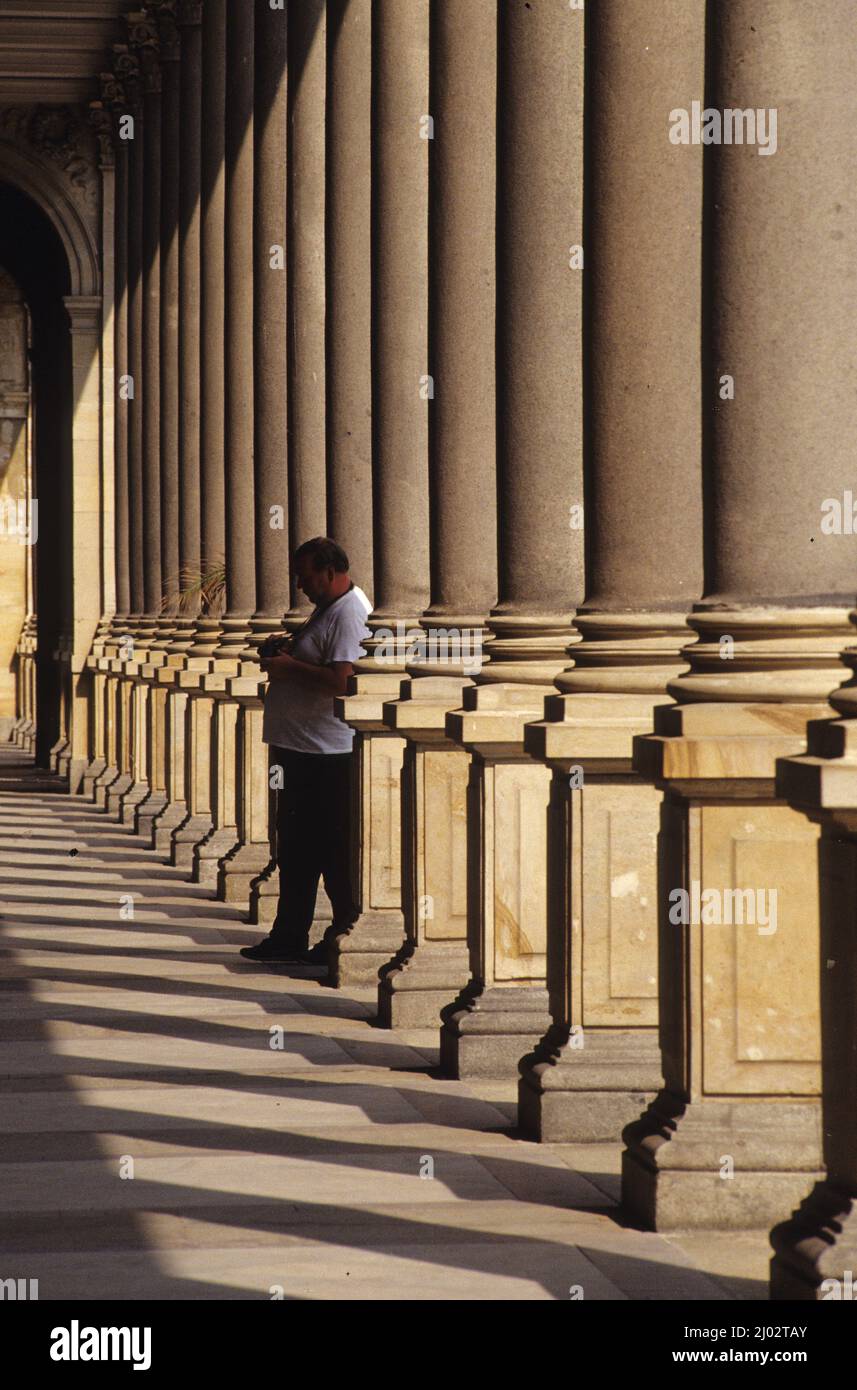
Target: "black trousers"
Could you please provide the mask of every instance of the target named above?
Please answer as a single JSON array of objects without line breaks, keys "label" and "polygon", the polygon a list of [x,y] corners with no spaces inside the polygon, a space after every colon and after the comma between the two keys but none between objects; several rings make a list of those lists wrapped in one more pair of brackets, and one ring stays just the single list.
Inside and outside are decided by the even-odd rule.
[{"label": "black trousers", "polygon": [[351,754],[307,754],[271,746],[271,761],[283,768],[283,787],[277,793],[277,835],[280,890],[279,908],[270,934],[278,943],[306,950],[315,911],[318,887],[321,877],[333,909],[333,927],[337,932],[346,929],[357,917],[350,872],[350,782]]}]

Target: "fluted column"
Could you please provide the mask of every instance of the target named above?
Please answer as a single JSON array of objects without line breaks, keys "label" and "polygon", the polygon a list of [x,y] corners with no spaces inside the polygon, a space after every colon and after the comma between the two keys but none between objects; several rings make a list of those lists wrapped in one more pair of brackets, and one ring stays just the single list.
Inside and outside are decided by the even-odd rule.
[{"label": "fluted column", "polygon": [[229,661],[237,660],[245,648],[255,604],[253,280],[254,98],[254,5],[226,5],[225,266],[225,497],[226,523],[226,590],[227,604],[218,656]]},{"label": "fluted column", "polygon": [[357,899],[361,910],[358,925],[336,939],[333,949],[334,978],[340,983],[377,979],[377,973],[402,946],[404,929],[402,908],[400,786],[405,740],[392,734],[383,721],[382,702],[398,695],[398,672],[403,672],[406,648],[394,639],[399,621],[412,625],[429,600],[428,377],[428,231],[429,5],[426,0],[377,0],[372,9],[372,396],[374,611],[368,626],[383,630],[366,644],[368,657],[358,662],[352,695],[337,702],[343,718],[358,731],[355,749]]},{"label": "fluted column", "polygon": [[466,6],[442,0],[431,11],[432,139],[430,143],[429,260],[429,369],[434,387],[429,409],[430,516],[432,544],[431,603],[422,620],[437,654],[408,668],[420,677],[402,683],[401,698],[383,706],[387,725],[406,739],[402,810],[403,864],[402,889],[406,939],[403,958],[383,974],[379,989],[379,1018],[388,1025],[427,1026],[437,1022],[441,1008],[456,998],[469,976],[466,934],[466,800],[469,754],[445,736],[445,714],[461,705],[462,691],[481,667],[485,617],[496,598],[495,300],[497,0],[478,0]]},{"label": "fluted column", "polygon": [[161,289],[161,151],[162,147],[161,82],[157,31],[153,18],[144,16],[131,19],[131,37],[141,64],[143,95],[142,242],[142,380],[139,387],[142,398],[143,588],[145,611],[140,641],[148,647],[154,638],[162,597],[160,438],[160,311]]},{"label": "fluted column", "polygon": [[[225,194],[226,0],[205,0],[202,18],[202,120],[201,139],[200,306],[201,328],[199,342],[200,382],[200,566],[202,574],[209,577],[225,562],[225,473],[224,464],[225,326],[224,290],[225,268]],[[211,611],[212,605],[204,603],[188,658],[201,665],[214,655],[221,631],[219,613]]]},{"label": "fluted column", "polygon": [[446,715],[446,732],[471,754],[467,815],[470,883],[468,913],[471,983],[448,1013],[441,1034],[442,1064],[450,1074],[516,1075],[518,1058],[534,1044],[549,1021],[545,975],[547,939],[547,849],[545,831],[551,774],[524,754],[524,724],[539,717],[551,682],[565,664],[575,610],[583,596],[583,531],[569,526],[573,507],[583,503],[582,275],[578,265],[582,231],[584,14],[559,0],[536,4],[513,0],[498,8],[497,199],[497,329],[498,601],[489,616],[490,658],[464,693],[461,708]]},{"label": "fluted column", "polygon": [[[585,344],[588,373],[584,429],[587,476],[587,597],[575,620],[584,639],[571,649],[575,665],[554,680],[562,694],[548,698],[544,720],[527,727],[524,747],[554,770],[550,809],[553,831],[548,944],[548,979],[553,1027],[523,1067],[518,1117],[528,1133],[547,1140],[614,1140],[660,1087],[661,1067],[657,1035],[658,911],[655,849],[662,795],[632,771],[633,738],[650,731],[655,707],[671,702],[665,684],[686,669],[678,653],[689,637],[684,615],[702,590],[702,515],[701,385],[698,366],[703,191],[701,147],[677,151],[665,137],[665,118],[676,92],[701,90],[705,68],[705,0],[669,0],[654,8],[644,0],[605,0],[590,12],[588,36],[588,127]],[[681,545],[670,545],[670,527],[680,527]],[[618,890],[608,898],[600,887],[609,880]]]},{"label": "fluted column", "polygon": [[170,646],[176,629],[175,617],[180,586],[179,532],[180,522],[179,443],[179,391],[180,149],[182,128],[180,118],[180,41],[176,18],[176,0],[149,0],[157,25],[161,85],[160,288],[159,311],[159,414],[162,607],[155,646],[162,651]]},{"label": "fluted column", "polygon": [[[128,256],[129,218],[129,143],[116,137],[114,141],[115,161],[115,230],[114,237],[115,283],[114,350],[116,396],[114,414],[116,603],[115,630],[118,634],[124,631],[131,608],[130,558],[129,413],[124,389],[129,370],[128,348],[129,270]],[[115,132],[117,106],[113,104],[113,119]]]},{"label": "fluted column", "polygon": [[289,551],[287,450],[288,446],[286,215],[287,204],[288,52],[288,13],[257,2],[255,46],[254,178],[253,230],[254,244],[255,480],[256,531],[256,609],[251,626],[256,634],[279,630],[282,614],[288,600]]},{"label": "fluted column", "polygon": [[[289,590],[287,442],[287,339],[286,242],[288,85],[288,13],[257,0],[255,7],[254,118],[253,293],[256,550],[256,609],[251,622],[253,638],[244,655],[253,656],[260,636],[280,629]],[[261,739],[263,706],[260,672],[228,680],[229,695],[239,703],[236,733],[236,846],[220,863],[217,894],[226,901],[247,902],[252,890],[251,916],[258,917],[260,896],[272,897],[276,884],[276,866],[270,854],[268,768],[271,754]]]},{"label": "fluted column", "polygon": [[429,600],[429,527],[427,375],[428,201],[428,141],[420,135],[425,116],[430,115],[428,83],[429,7],[427,0],[377,0],[373,8],[373,130],[372,134],[373,302],[373,449],[375,528],[375,611],[370,626],[417,618]]},{"label": "fluted column", "polygon": [[[194,638],[194,621],[199,609],[199,593],[188,595],[188,588],[198,581],[200,562],[200,246],[202,71],[201,0],[183,0],[175,9],[175,33],[169,15],[162,13],[162,25],[175,57],[167,64],[168,84],[175,153],[166,153],[170,136],[165,124],[165,203],[162,219],[167,250],[163,290],[171,296],[170,306],[163,305],[162,331],[169,337],[172,374],[162,361],[162,387],[168,391],[175,416],[174,422],[162,418],[165,479],[175,465],[174,517],[169,543],[175,546],[176,585],[170,590],[173,598],[166,662],[155,675],[164,692],[165,705],[163,722],[165,803],[152,822],[153,847],[170,849],[173,833],[189,819],[186,797],[186,728],[188,691],[178,683]],[[168,525],[166,494],[163,521]],[[174,81],[178,81],[178,92],[171,94]]]},{"label": "fluted column", "polygon": [[[325,224],[326,5],[323,0],[310,0],[289,9],[289,46],[291,70],[301,78],[292,82],[289,94],[288,185],[288,323],[289,439],[288,460],[289,546],[292,553],[302,541],[326,531],[325,422]],[[297,626],[307,616],[307,600],[295,589],[293,579],[286,625]]]},{"label": "fluted column", "polygon": [[327,533],[336,539],[349,556],[354,579],[371,598],[373,538],[372,515],[371,196],[372,0],[327,0],[327,47],[325,248],[326,292]]},{"label": "fluted column", "polygon": [[[685,653],[692,669],[667,687],[680,703],[659,712],[656,737],[640,740],[637,766],[666,788],[660,851],[663,932],[671,893],[672,923],[662,945],[661,1022],[666,1089],[641,1120],[626,1131],[623,1199],[639,1220],[658,1227],[694,1223],[735,1226],[776,1218],[801,1196],[821,1166],[819,1094],[819,890],[816,828],[775,797],[775,758],[804,752],[807,720],[826,714],[825,697],[843,678],[838,656],[851,637],[846,615],[854,582],[851,540],[824,528],[825,499],[841,497],[853,478],[853,441],[857,433],[857,366],[852,349],[857,293],[850,256],[857,232],[852,191],[855,175],[853,70],[857,49],[851,6],[839,0],[809,13],[794,0],[759,5],[740,0],[711,13],[710,98],[716,110],[754,110],[755,141],[716,145],[709,151],[709,260],[706,270],[705,405],[707,594],[689,621],[701,639]],[[757,915],[728,927],[714,923],[709,889],[722,916],[736,893],[749,895]],[[734,1156],[734,1180],[717,1182],[724,1154]],[[805,248],[805,274],[794,276],[794,239]],[[813,352],[794,354],[793,344],[812,340]]]}]

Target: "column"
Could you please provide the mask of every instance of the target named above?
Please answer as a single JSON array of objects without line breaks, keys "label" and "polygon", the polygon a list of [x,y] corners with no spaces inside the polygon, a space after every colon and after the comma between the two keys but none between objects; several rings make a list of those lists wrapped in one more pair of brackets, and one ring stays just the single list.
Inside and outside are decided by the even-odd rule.
[{"label": "column", "polygon": [[224,293],[225,323],[224,406],[226,546],[226,586],[227,610],[222,620],[223,632],[217,654],[221,659],[237,662],[245,648],[255,604],[254,497],[253,229],[254,147],[254,5],[226,7],[225,262]]},{"label": "column", "polygon": [[[256,563],[256,609],[251,625],[254,635],[280,630],[288,593],[289,558],[287,520],[287,298],[286,294],[287,66],[288,18],[286,11],[256,4],[254,128],[254,323]],[[217,894],[227,901],[247,903],[252,893],[251,916],[258,916],[260,896],[272,897],[279,888],[270,849],[268,768],[271,755],[261,740],[263,705],[260,672],[229,680],[229,693],[239,703],[236,737],[237,846],[220,865]]]},{"label": "column", "polygon": [[550,1022],[545,981],[547,937],[547,809],[551,774],[525,755],[523,725],[539,717],[573,636],[572,617],[583,596],[583,533],[569,527],[573,507],[583,503],[582,432],[581,276],[578,253],[582,242],[583,95],[583,13],[557,0],[536,6],[517,0],[499,7],[498,54],[497,324],[498,602],[489,616],[491,658],[463,694],[462,708],[447,715],[446,732],[471,755],[468,812],[470,985],[446,1012],[441,1036],[442,1064],[451,1075],[516,1075],[518,1058],[532,1046]]},{"label": "column", "polygon": [[357,895],[361,913],[356,926],[335,940],[332,951],[333,978],[341,984],[372,981],[403,944],[401,861],[400,780],[406,740],[392,734],[383,720],[382,701],[397,696],[406,648],[384,638],[383,628],[395,633],[398,620],[412,625],[429,600],[428,373],[428,142],[426,121],[430,115],[428,85],[429,7],[427,0],[376,0],[372,10],[372,418],[375,612],[369,626],[383,629],[360,664],[353,694],[338,702],[343,718],[358,731],[355,742]]},{"label": "column", "polygon": [[200,302],[201,325],[198,345],[200,370],[200,568],[205,586],[189,659],[207,664],[217,647],[221,630],[219,614],[223,600],[222,587],[225,547],[224,399],[225,393],[225,320],[224,297],[225,263],[225,185],[226,17],[225,0],[205,0],[202,18],[202,110],[201,139]]},{"label": "column", "polygon": [[[291,72],[300,74],[300,81],[292,82],[289,93],[288,186],[288,326],[289,438],[288,461],[289,545],[291,554],[306,539],[326,532],[325,419],[325,121],[326,117],[325,64],[326,5],[323,0],[306,0],[305,4],[289,7],[289,47]],[[285,624],[295,628],[307,617],[306,599],[293,588]]]},{"label": "column", "polygon": [[142,397],[142,497],[144,626],[139,634],[143,644],[149,646],[154,638],[162,597],[160,439],[160,310],[161,288],[161,71],[158,54],[157,29],[152,19],[132,22],[132,42],[136,47],[141,65],[143,97],[142,242],[142,380],[139,385]]},{"label": "column", "polygon": [[165,650],[172,644],[181,585],[179,542],[180,514],[179,443],[179,385],[180,363],[179,340],[180,280],[180,150],[183,132],[180,117],[180,36],[176,21],[176,0],[147,0],[156,18],[161,78],[161,129],[160,268],[159,379],[161,558],[162,610],[158,625],[157,649]]},{"label": "column", "polygon": [[[663,1230],[677,1224],[736,1227],[776,1219],[802,1196],[820,1170],[819,899],[817,828],[775,796],[775,758],[805,752],[807,720],[826,715],[825,696],[843,680],[838,655],[850,638],[847,597],[854,587],[851,537],[828,532],[826,502],[843,496],[853,477],[852,446],[857,420],[857,369],[851,349],[857,298],[848,249],[855,236],[852,72],[857,50],[850,6],[839,0],[810,16],[795,1],[761,7],[739,0],[711,17],[711,99],[716,110],[754,109],[755,142],[716,144],[710,152],[709,259],[706,269],[705,409],[707,594],[689,620],[700,639],[685,652],[691,671],[668,684],[679,705],[659,711],[655,735],[638,743],[637,768],[663,785],[665,800],[659,852],[661,883],[661,1028],[665,1089],[640,1120],[626,1129],[622,1199],[636,1220]],[[794,276],[793,245],[804,247],[803,274]],[[791,344],[810,340],[818,347],[795,358]],[[722,1181],[724,1155],[731,1159],[732,1180]],[[774,119],[779,116],[779,143],[773,154]]]},{"label": "column", "polygon": [[201,555],[201,452],[200,443],[201,421],[201,300],[202,106],[202,0],[179,0],[176,17],[180,32],[179,194],[178,299],[178,405],[179,515],[178,560],[183,591],[175,622],[175,636],[170,649],[172,653],[187,652],[192,645],[194,624],[200,609],[200,595],[183,592],[199,579]]},{"label": "column", "polygon": [[[177,572],[180,582],[165,665],[155,675],[166,687],[164,719],[166,802],[153,821],[153,846],[171,850],[173,832],[186,823],[189,816],[185,793],[186,722],[189,693],[179,682],[194,640],[194,626],[200,607],[200,261],[202,105],[202,4],[197,0],[182,1],[176,11],[180,47],[179,88],[175,135],[178,157],[169,168],[179,176],[177,190],[170,181],[170,196],[177,219],[173,252],[168,256],[165,277],[177,297],[178,317],[175,343],[170,344],[175,357],[176,410],[175,433],[169,428],[166,435],[176,444],[177,490],[175,509],[177,532]],[[169,236],[171,216],[164,207],[164,236]]]},{"label": "column", "polygon": [[213,831],[211,788],[211,741],[214,711],[214,695],[204,688],[209,672],[217,663],[216,653],[222,632],[221,615],[225,599],[225,271],[226,0],[205,0],[202,12],[202,70],[200,152],[200,331],[198,340],[200,408],[200,611],[177,687],[187,692],[184,778],[189,813],[172,835],[171,860],[179,866],[191,868],[195,851]]},{"label": "column", "polygon": [[[671,702],[666,683],[686,669],[679,652],[690,636],[684,614],[702,591],[702,516],[701,386],[698,365],[702,239],[702,147],[676,150],[664,136],[674,92],[702,90],[705,67],[705,0],[669,0],[656,8],[641,0],[607,0],[590,13],[587,45],[589,146],[584,237],[587,294],[586,353],[590,368],[584,426],[587,479],[587,597],[575,620],[584,640],[573,648],[574,666],[554,680],[561,693],[546,701],[546,719],[526,728],[525,748],[552,769],[547,971],[553,1027],[521,1067],[519,1122],[528,1134],[549,1141],[613,1141],[661,1086],[657,988],[658,952],[657,839],[663,794],[632,770],[633,739],[651,731],[655,708]],[[669,544],[670,518],[681,521],[681,545]]]},{"label": "column", "polygon": [[327,532],[341,544],[350,558],[353,576],[368,595],[372,594],[372,521],[371,194],[372,0],[327,0],[326,176],[325,235],[326,298]]},{"label": "column", "polygon": [[408,668],[416,677],[402,683],[400,699],[383,705],[387,725],[407,741],[403,771],[402,878],[405,942],[401,957],[384,972],[379,989],[379,1018],[388,1026],[428,1026],[437,1022],[442,1008],[454,1000],[470,978],[466,933],[466,801],[469,755],[445,734],[445,714],[461,705],[462,691],[481,667],[485,617],[497,598],[496,512],[495,275],[497,43],[496,0],[478,0],[466,6],[442,0],[431,11],[432,137],[429,146],[429,369],[434,387],[429,409],[430,519],[432,542],[431,603],[421,622],[427,633],[427,660]]}]

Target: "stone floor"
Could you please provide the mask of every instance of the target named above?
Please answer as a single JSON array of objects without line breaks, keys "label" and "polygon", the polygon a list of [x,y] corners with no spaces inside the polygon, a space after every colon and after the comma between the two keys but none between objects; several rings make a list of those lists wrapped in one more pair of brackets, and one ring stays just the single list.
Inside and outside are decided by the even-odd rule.
[{"label": "stone floor", "polygon": [[242,960],[236,949],[259,935],[234,908],[219,904],[88,802],[60,794],[54,780],[27,767],[17,749],[0,748],[0,1221],[3,1229],[1,1278],[38,1278],[40,1299],[569,1299],[721,1299],[766,1297],[767,1233],[696,1233],[668,1238],[624,1228],[617,1211],[619,1146],[540,1146],[515,1136],[513,1085],[468,1086],[439,1077],[436,1032],[388,1032],[373,1026],[373,990],[332,991],[311,968],[258,967]]}]

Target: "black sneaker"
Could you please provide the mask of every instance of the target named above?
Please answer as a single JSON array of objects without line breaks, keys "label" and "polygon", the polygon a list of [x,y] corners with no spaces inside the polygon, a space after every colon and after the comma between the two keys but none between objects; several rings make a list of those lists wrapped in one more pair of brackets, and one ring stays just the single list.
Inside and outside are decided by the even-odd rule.
[{"label": "black sneaker", "polygon": [[271,962],[305,963],[306,953],[302,948],[289,946],[272,941],[270,937],[261,941],[257,945],[240,949],[240,954],[245,958],[256,961]]},{"label": "black sneaker", "polygon": [[302,958],[304,962],[313,965],[320,965],[327,966],[328,962],[328,950],[325,941],[321,940],[313,947],[303,953]]}]

